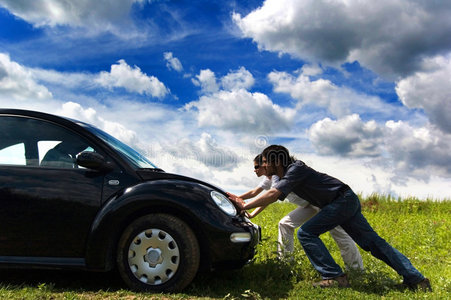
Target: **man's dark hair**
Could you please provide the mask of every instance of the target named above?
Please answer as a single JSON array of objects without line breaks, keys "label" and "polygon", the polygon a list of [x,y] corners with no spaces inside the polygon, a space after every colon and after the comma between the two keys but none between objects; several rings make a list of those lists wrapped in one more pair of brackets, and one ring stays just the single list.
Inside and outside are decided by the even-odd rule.
[{"label": "man's dark hair", "polygon": [[262,157],[262,154],[258,154],[254,159],[254,162],[259,166],[261,166],[263,164],[262,159],[263,155]]},{"label": "man's dark hair", "polygon": [[276,165],[281,165],[285,168],[287,168],[290,164],[294,162],[295,158],[291,156],[290,155],[288,150],[284,147],[280,145],[271,145],[264,149],[262,153],[262,157],[265,157],[267,162],[270,162],[275,164]]}]

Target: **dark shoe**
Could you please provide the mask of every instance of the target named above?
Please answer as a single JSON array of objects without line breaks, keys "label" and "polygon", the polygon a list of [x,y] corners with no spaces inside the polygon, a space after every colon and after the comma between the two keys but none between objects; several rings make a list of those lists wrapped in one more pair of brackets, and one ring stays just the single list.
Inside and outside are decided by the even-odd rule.
[{"label": "dark shoe", "polygon": [[430,282],[428,278],[424,278],[423,280],[415,284],[411,284],[407,286],[412,290],[417,291],[432,292],[432,288]]},{"label": "dark shoe", "polygon": [[348,280],[346,274],[344,274],[342,275],[334,278],[328,279],[324,279],[320,281],[313,284],[314,287],[327,288],[334,287],[338,287],[342,288],[349,287],[350,285]]}]

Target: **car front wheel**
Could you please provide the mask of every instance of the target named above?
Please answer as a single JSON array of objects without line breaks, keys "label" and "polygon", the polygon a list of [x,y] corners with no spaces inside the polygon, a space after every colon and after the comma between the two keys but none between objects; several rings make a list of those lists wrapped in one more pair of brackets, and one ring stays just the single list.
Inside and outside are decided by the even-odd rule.
[{"label": "car front wheel", "polygon": [[152,214],[140,218],[131,223],[124,231],[119,241],[117,259],[118,268],[122,278],[131,289],[141,291],[180,291],[190,283],[196,275],[199,266],[200,256],[199,245],[194,234],[187,224],[178,218],[167,214]]}]

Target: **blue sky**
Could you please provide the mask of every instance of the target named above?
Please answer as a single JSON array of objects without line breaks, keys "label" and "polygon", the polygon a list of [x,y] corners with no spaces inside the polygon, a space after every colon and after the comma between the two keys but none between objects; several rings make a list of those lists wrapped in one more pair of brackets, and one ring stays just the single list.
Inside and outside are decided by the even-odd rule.
[{"label": "blue sky", "polygon": [[448,117],[451,113],[451,5],[449,1],[391,0],[364,2],[355,0],[317,1],[309,0],[225,1],[159,1],[155,0],[87,1],[47,0],[27,1],[0,0],[0,107],[26,108],[67,116],[92,123],[140,150],[161,168],[205,180],[233,192],[245,191],[259,183],[252,170],[252,158],[270,143],[284,144],[300,159],[317,169],[335,176],[349,184],[354,190],[367,194],[375,192],[401,196],[431,197],[440,199],[451,196],[451,122]]}]

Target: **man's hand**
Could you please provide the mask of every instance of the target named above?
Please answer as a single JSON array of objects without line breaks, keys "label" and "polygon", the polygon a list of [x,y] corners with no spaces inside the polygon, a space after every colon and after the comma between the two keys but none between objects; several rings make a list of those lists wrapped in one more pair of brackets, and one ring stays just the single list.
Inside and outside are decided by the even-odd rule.
[{"label": "man's hand", "polygon": [[240,198],[234,194],[227,192],[226,194],[228,195],[229,199],[232,199],[230,200],[235,201],[236,198]]},{"label": "man's hand", "polygon": [[228,196],[230,200],[234,202],[239,208],[242,212],[244,209],[244,204],[245,204],[243,199],[231,193],[227,193]]}]

